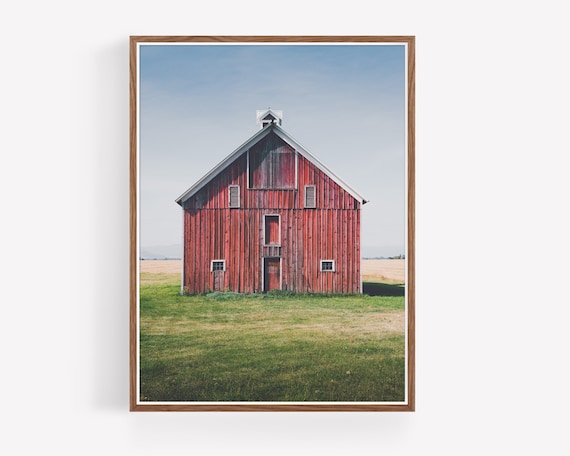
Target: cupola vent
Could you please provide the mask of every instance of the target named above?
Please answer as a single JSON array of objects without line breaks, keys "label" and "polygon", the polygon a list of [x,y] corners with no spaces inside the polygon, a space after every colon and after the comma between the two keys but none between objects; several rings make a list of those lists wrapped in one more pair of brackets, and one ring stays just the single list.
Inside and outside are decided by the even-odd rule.
[{"label": "cupola vent", "polygon": [[280,126],[282,125],[283,112],[279,110],[273,110],[269,108],[265,110],[256,110],[256,122],[260,127],[262,129],[272,124],[276,124]]}]

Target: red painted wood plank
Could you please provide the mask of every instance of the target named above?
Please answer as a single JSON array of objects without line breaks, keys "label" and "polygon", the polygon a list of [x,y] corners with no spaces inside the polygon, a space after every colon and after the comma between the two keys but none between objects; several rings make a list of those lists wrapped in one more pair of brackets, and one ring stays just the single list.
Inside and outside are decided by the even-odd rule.
[{"label": "red painted wood plank", "polygon": [[187,247],[186,254],[189,260],[190,272],[189,280],[187,280],[188,292],[193,293],[196,289],[197,279],[196,275],[197,271],[196,256],[195,252],[196,248],[196,217],[195,210],[193,214],[187,214],[190,221],[190,232],[187,239],[189,238],[190,242],[188,243],[188,247],[192,247],[190,251]]}]

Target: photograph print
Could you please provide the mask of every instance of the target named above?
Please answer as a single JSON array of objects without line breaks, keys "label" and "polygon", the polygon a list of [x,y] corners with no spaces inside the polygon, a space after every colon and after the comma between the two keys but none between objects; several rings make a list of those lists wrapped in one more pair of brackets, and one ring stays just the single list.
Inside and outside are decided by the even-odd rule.
[{"label": "photograph print", "polygon": [[414,86],[414,37],[150,37],[131,37],[131,220],[130,407],[132,411],[360,411],[414,411],[414,402]]}]

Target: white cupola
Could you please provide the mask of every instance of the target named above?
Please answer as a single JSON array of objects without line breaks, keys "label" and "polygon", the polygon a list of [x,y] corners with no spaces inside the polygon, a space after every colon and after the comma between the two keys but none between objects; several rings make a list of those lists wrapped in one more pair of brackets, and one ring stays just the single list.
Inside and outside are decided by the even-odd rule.
[{"label": "white cupola", "polygon": [[265,110],[256,110],[256,124],[260,126],[260,130],[272,124],[276,124],[281,126],[283,117],[283,112],[280,110],[272,110],[270,107]]}]

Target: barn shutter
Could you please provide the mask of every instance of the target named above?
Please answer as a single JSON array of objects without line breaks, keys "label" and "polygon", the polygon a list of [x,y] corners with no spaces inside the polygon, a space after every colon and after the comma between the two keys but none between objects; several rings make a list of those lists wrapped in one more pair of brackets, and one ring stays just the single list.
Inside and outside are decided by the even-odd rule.
[{"label": "barn shutter", "polygon": [[240,207],[239,192],[239,186],[237,185],[230,185],[229,188],[229,207],[232,208],[238,208]]},{"label": "barn shutter", "polygon": [[305,198],[304,207],[307,208],[315,208],[316,206],[316,187],[313,185],[308,185],[306,186],[305,187]]}]

